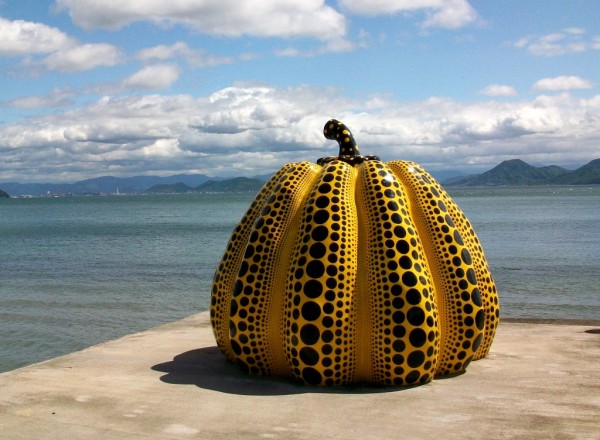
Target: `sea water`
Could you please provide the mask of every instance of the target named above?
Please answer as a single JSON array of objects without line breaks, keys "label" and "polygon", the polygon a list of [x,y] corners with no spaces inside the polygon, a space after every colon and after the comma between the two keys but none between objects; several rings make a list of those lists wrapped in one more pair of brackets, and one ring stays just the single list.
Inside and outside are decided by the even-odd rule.
[{"label": "sea water", "polygon": [[[212,277],[231,232],[251,202],[253,195],[188,194],[184,195],[148,195],[19,199],[0,199],[0,372],[53,357],[206,310],[209,306]],[[471,221],[482,243],[500,294],[503,317],[579,319],[600,319],[600,186],[587,187],[548,187],[451,190],[451,194]]]}]

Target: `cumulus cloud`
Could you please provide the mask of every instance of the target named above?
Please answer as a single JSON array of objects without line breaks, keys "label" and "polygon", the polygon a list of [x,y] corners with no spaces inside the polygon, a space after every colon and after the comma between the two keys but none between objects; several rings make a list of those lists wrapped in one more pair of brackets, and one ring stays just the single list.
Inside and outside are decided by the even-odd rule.
[{"label": "cumulus cloud", "polygon": [[515,88],[511,86],[507,85],[497,84],[493,84],[486,87],[480,91],[480,94],[488,96],[516,96],[517,92]]},{"label": "cumulus cloud", "polygon": [[519,39],[515,44],[515,47],[525,49],[533,55],[549,57],[592,50],[600,50],[600,36],[588,37],[585,29],[581,28],[567,28],[561,31],[540,36],[530,36]]},{"label": "cumulus cloud", "polygon": [[68,106],[74,104],[73,98],[76,96],[75,90],[55,88],[45,95],[37,95],[25,96],[8,101],[0,104],[0,107],[23,108],[48,108]]},{"label": "cumulus cloud", "polygon": [[557,77],[541,79],[534,84],[533,89],[540,91],[559,91],[581,89],[590,89],[594,87],[594,83],[588,80],[575,76],[559,76]]},{"label": "cumulus cloud", "polygon": [[123,60],[124,56],[119,49],[112,45],[100,43],[98,44],[83,44],[54,52],[40,60],[27,62],[26,64],[33,67],[42,67],[47,70],[65,72],[72,72],[90,70],[104,66],[113,66],[119,63]]},{"label": "cumulus cloud", "polygon": [[127,89],[139,89],[158,90],[167,88],[179,78],[179,69],[175,66],[167,64],[162,64],[158,65],[153,65],[145,67],[124,79],[122,82],[122,86]]},{"label": "cumulus cloud", "polygon": [[326,40],[343,36],[346,31],[346,22],[342,15],[326,4],[324,0],[308,0],[293,2],[285,0],[194,0],[180,1],[146,0],[142,5],[138,2],[115,0],[107,0],[100,2],[93,0],[55,0],[59,10],[66,10],[77,25],[87,29],[103,28],[116,29],[137,21],[148,21],[165,25],[181,24],[207,34],[237,37],[244,35],[267,37],[292,37],[305,36]]},{"label": "cumulus cloud", "polygon": [[531,100],[462,103],[446,98],[431,98],[425,101],[402,102],[370,97],[362,101],[346,99],[338,90],[306,87],[280,89],[264,85],[237,84],[203,97],[146,95],[117,98],[105,97],[92,104],[71,111],[57,112],[24,124],[6,124],[0,127],[0,151],[4,160],[0,181],[22,179],[23,173],[37,173],[46,180],[61,178],[73,180],[106,174],[121,175],[192,172],[227,176],[271,173],[285,162],[311,160],[335,154],[338,146],[322,137],[322,127],[326,120],[334,116],[350,126],[364,154],[378,154],[383,160],[400,159],[415,160],[429,169],[464,169],[470,165],[488,169],[503,160],[518,157],[529,162],[550,164],[583,163],[598,157],[597,140],[600,136],[600,96],[582,99],[565,94],[539,96]]},{"label": "cumulus cloud", "polygon": [[123,60],[124,56],[118,48],[112,45],[100,43],[92,44],[83,44],[59,30],[43,24],[19,20],[11,21],[0,17],[0,55],[26,56],[23,65],[32,71],[46,70],[64,72],[70,72],[90,70],[102,66],[114,66]]},{"label": "cumulus cloud", "polygon": [[370,16],[386,14],[407,13],[419,11],[425,11],[426,18],[421,25],[426,28],[431,28],[435,27],[451,29],[456,29],[475,22],[478,20],[478,15],[467,0],[356,0],[340,0],[340,3],[343,8],[355,14]]},{"label": "cumulus cloud", "polygon": [[52,52],[74,46],[76,41],[58,29],[43,24],[20,20],[11,21],[0,17],[0,55],[25,55]]}]

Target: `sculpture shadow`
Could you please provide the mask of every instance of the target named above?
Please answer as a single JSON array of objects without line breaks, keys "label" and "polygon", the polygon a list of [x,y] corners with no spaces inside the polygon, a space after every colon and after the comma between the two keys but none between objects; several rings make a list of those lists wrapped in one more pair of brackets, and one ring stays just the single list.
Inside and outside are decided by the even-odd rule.
[{"label": "sculpture shadow", "polygon": [[403,391],[414,387],[411,386],[405,387],[364,386],[360,385],[339,387],[319,387],[309,386],[289,380],[248,375],[242,372],[238,367],[227,360],[217,346],[212,346],[188,351],[175,356],[173,360],[152,366],[152,370],[164,373],[160,378],[162,382],[179,385],[194,385],[201,388],[231,394],[261,396],[270,396],[311,393],[359,394],[393,392]]}]

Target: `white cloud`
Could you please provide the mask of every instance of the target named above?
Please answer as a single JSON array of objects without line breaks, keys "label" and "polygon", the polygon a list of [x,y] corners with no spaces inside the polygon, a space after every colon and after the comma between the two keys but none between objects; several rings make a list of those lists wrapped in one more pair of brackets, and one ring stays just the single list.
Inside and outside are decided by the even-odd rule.
[{"label": "white cloud", "polygon": [[426,14],[426,20],[421,25],[426,28],[430,28],[437,27],[451,29],[456,29],[478,21],[478,15],[467,0],[340,0],[340,5],[347,10],[353,13],[360,15],[372,16],[386,14],[407,13],[419,11],[424,11]]},{"label": "white cloud", "polygon": [[358,47],[364,47],[364,43],[360,42],[357,44],[345,39],[341,38],[340,39],[330,40],[319,47],[313,49],[303,50],[292,47],[288,47],[284,49],[278,49],[274,51],[275,55],[281,57],[310,57],[317,56],[329,53],[334,53],[349,52]]},{"label": "white cloud", "polygon": [[155,90],[166,89],[174,82],[178,80],[179,76],[179,69],[175,66],[167,64],[160,64],[145,67],[124,79],[122,83],[123,88],[128,89],[142,89]]},{"label": "white cloud", "polygon": [[0,149],[3,159],[0,181],[21,180],[34,169],[39,179],[50,180],[61,178],[73,180],[105,174],[125,175],[190,172],[202,172],[213,175],[261,174],[271,172],[286,162],[308,160],[335,154],[338,146],[322,137],[322,127],[326,120],[335,117],[347,123],[352,129],[363,154],[378,154],[383,160],[400,159],[415,160],[429,169],[464,169],[470,164],[491,168],[503,160],[518,157],[528,162],[552,164],[583,163],[598,157],[598,140],[600,136],[600,95],[587,99],[576,98],[566,94],[540,96],[532,100],[461,103],[450,99],[434,98],[419,102],[399,102],[379,97],[367,97],[364,101],[348,100],[338,90],[306,87],[280,89],[268,86],[238,84],[199,98],[183,95],[167,96],[151,95],[101,99],[96,103],[65,112],[57,112],[24,124],[6,124],[0,127]]},{"label": "white cloud", "polygon": [[180,58],[184,60],[190,65],[198,67],[210,67],[222,64],[230,64],[235,60],[231,57],[218,56],[207,54],[204,50],[190,48],[186,43],[180,41],[170,45],[160,45],[143,49],[136,54],[137,58],[143,61],[163,61]]},{"label": "white cloud", "polygon": [[0,106],[16,108],[40,108],[61,107],[71,105],[74,103],[73,98],[76,94],[74,90],[54,88],[51,92],[45,95],[41,95],[35,96],[36,95],[20,97],[4,103],[0,103]]},{"label": "white cloud", "polygon": [[99,44],[83,44],[62,50],[55,51],[41,60],[26,63],[31,66],[42,66],[47,70],[65,72],[72,72],[89,70],[104,66],[113,66],[121,62],[124,57],[120,50],[114,46],[109,44],[97,43]]},{"label": "white cloud", "polygon": [[67,72],[90,70],[102,66],[113,66],[123,61],[123,54],[113,45],[100,43],[94,44],[83,44],[59,30],[43,24],[20,20],[12,21],[0,18],[0,55],[26,56],[23,65],[31,71],[44,70]]},{"label": "white cloud", "polygon": [[552,33],[541,36],[530,36],[519,39],[513,46],[524,49],[534,55],[550,57],[573,53],[577,53],[592,50],[600,50],[599,36],[588,38],[586,34],[586,30],[582,28],[567,28],[559,32]]},{"label": "white cloud", "polygon": [[75,23],[86,29],[102,28],[117,29],[137,21],[148,21],[166,25],[181,24],[195,29],[200,32],[215,35],[234,36],[289,37],[306,36],[326,40],[343,36],[347,30],[344,17],[332,8],[325,4],[324,0],[307,0],[292,2],[285,0],[194,0],[180,1],[146,0],[142,2],[115,0],[105,0],[101,2],[94,0],[56,0],[59,10],[67,10]]},{"label": "white cloud", "polygon": [[486,87],[480,91],[480,94],[488,96],[516,96],[517,92],[515,88],[511,86],[507,85],[497,84],[493,84]]},{"label": "white cloud", "polygon": [[575,76],[559,76],[557,77],[541,79],[534,84],[533,89],[543,91],[543,90],[556,91],[583,89],[590,89],[594,87],[594,85],[591,81]]},{"label": "white cloud", "polygon": [[42,53],[47,53],[67,48],[75,44],[74,40],[60,30],[43,24],[20,20],[11,21],[0,17],[0,55],[24,55]]}]

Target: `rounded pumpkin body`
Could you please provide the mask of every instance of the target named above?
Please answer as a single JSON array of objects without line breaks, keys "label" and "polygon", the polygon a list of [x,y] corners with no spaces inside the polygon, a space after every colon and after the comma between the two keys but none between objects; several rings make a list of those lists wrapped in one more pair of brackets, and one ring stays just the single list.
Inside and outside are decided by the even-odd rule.
[{"label": "rounded pumpkin body", "polygon": [[346,160],[330,158],[326,163],[299,162],[285,165],[265,184],[234,231],[214,278],[211,300],[211,321],[217,344],[224,354],[247,372],[269,376],[290,377],[315,385],[341,385],[355,383],[402,385],[426,383],[435,377],[462,373],[471,361],[485,356],[489,350],[499,319],[499,304],[496,289],[482,249],[469,221],[440,185],[417,163],[406,161],[382,162],[376,158],[353,164]]}]

